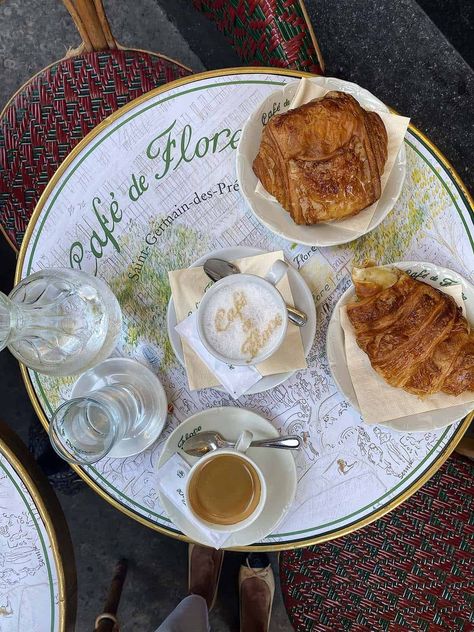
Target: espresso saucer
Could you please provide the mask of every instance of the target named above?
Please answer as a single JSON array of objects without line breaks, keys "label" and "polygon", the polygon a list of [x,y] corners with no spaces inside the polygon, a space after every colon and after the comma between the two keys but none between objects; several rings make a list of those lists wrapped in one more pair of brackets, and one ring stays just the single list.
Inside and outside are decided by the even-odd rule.
[{"label": "espresso saucer", "polygon": [[[313,343],[316,331],[316,312],[314,300],[310,289],[300,273],[290,265],[288,276],[295,306],[307,314],[308,320],[305,326],[301,328],[302,342],[305,356],[308,355]],[[243,246],[236,246],[213,251],[195,261],[190,267],[202,266],[209,257],[221,258],[229,261],[264,254],[265,250]],[[170,298],[167,311],[167,326],[169,339],[174,352],[181,365],[185,366],[181,339],[175,328],[177,322],[173,299]],[[257,394],[274,388],[286,381],[295,371],[280,373],[263,377],[247,391],[246,395]],[[216,390],[224,390],[220,385]]]},{"label": "espresso saucer", "polygon": [[[288,512],[295,496],[297,481],[295,461],[291,451],[268,448],[249,448],[247,454],[261,469],[267,485],[267,498],[262,512],[252,525],[230,534],[223,548],[233,548],[259,543],[272,533]],[[180,448],[186,438],[201,431],[218,430],[228,441],[236,441],[244,429],[253,432],[253,440],[277,437],[278,433],[271,423],[259,415],[249,410],[235,407],[222,407],[204,410],[188,418],[175,429],[166,442],[156,468],[160,467],[177,451],[191,466],[199,460],[187,454]],[[194,541],[209,546],[214,546],[203,535],[164,494],[160,493],[160,501],[168,516],[179,530]]]}]

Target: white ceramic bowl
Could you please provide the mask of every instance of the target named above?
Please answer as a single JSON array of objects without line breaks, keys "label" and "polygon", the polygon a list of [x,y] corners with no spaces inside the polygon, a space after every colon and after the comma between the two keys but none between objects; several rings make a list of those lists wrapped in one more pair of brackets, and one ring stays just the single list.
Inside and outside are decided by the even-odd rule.
[{"label": "white ceramic bowl", "polygon": [[[249,526],[231,533],[225,543],[226,548],[246,546],[261,541],[275,531],[289,511],[295,496],[297,484],[297,473],[293,451],[250,447],[247,454],[259,468],[265,479],[267,496],[263,510],[257,519]],[[205,409],[181,422],[168,437],[157,463],[158,469],[177,451],[190,466],[199,461],[182,450],[183,437],[198,432],[218,429],[227,440],[236,442],[244,430],[251,431],[254,440],[278,437],[279,433],[270,422],[254,412],[247,409],[233,406]],[[207,546],[214,546],[214,541],[181,511],[180,507],[171,502],[166,495],[159,491],[160,502],[175,527],[194,541]]]},{"label": "white ceramic bowl", "polygon": [[[316,332],[316,312],[314,300],[310,289],[299,272],[294,267],[290,266],[288,276],[295,304],[308,315],[308,322],[301,330],[302,339],[305,356],[308,356],[312,346]],[[236,259],[262,254],[266,251],[246,246],[235,246],[213,251],[196,260],[190,267],[202,266],[206,258],[215,257],[232,261]],[[177,323],[176,314],[172,297],[171,297],[168,305],[167,316],[167,327],[170,343],[179,362],[184,368],[185,367],[183,349],[180,337],[175,328]],[[285,372],[264,377],[248,390],[247,395],[251,395],[267,391],[285,382],[294,372]],[[224,390],[220,385],[216,390]]]},{"label": "white ceramic bowl", "polygon": [[[404,143],[402,145],[373,217],[367,229],[360,233],[344,228],[345,220],[318,224],[310,226],[296,224],[279,203],[261,196],[255,190],[258,180],[252,169],[253,162],[258,152],[263,128],[262,113],[272,110],[274,102],[280,105],[279,113],[286,111],[297,89],[298,81],[287,84],[284,88],[271,94],[248,119],[243,128],[237,151],[237,175],[241,191],[256,218],[273,232],[289,241],[314,246],[332,246],[352,241],[376,228],[392,209],[402,190],[406,172],[406,155]],[[353,83],[334,78],[315,77],[310,80],[329,90],[338,90],[351,94],[366,110],[388,112],[387,106],[368,91]]]}]

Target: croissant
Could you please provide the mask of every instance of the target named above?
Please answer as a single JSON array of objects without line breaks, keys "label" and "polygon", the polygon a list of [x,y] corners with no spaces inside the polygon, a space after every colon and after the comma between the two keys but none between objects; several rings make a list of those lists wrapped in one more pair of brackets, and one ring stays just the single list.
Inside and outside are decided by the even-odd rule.
[{"label": "croissant", "polygon": [[333,91],[320,98],[270,119],[263,131],[259,151],[253,163],[253,169],[265,189],[274,196],[297,224],[311,224],[344,218],[356,214],[379,199],[381,192],[381,177],[387,157],[387,134],[384,124],[378,114],[364,110],[352,96],[344,92]]},{"label": "croissant", "polygon": [[354,268],[352,276],[358,298],[347,306],[347,314],[354,328],[358,345],[368,355],[373,369],[391,385],[420,396],[442,392],[452,395],[458,395],[466,391],[474,391],[474,334],[470,332],[469,325],[453,298],[423,282],[414,279],[404,272],[396,268],[367,267],[363,268]]}]

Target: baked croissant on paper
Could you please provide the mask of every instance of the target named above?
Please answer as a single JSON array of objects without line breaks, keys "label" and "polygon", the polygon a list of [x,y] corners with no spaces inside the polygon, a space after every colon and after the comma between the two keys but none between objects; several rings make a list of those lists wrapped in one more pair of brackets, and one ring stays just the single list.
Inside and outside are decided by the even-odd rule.
[{"label": "baked croissant on paper", "polygon": [[323,97],[270,119],[263,131],[259,151],[253,163],[253,169],[263,186],[286,209],[297,224],[312,224],[345,218],[358,213],[378,200],[381,194],[381,177],[387,157],[387,133],[383,122],[377,113],[365,111],[350,94],[332,90]]},{"label": "baked croissant on paper", "polygon": [[452,395],[458,395],[466,391],[474,391],[474,334],[470,332],[469,325],[452,297],[420,281],[416,280],[397,268],[366,267],[354,269],[352,275],[357,297],[347,308],[347,314],[354,328],[358,345],[368,356],[372,366],[389,384],[420,396],[430,395],[440,391]]}]

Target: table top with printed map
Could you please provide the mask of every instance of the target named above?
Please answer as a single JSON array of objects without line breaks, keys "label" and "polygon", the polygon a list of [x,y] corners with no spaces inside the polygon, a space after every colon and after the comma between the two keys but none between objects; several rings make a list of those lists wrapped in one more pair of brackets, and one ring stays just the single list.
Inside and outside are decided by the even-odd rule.
[{"label": "table top with printed map", "polygon": [[[17,280],[44,267],[73,267],[103,277],[116,293],[124,313],[124,326],[117,353],[137,359],[157,373],[166,390],[170,408],[167,426],[158,441],[145,452],[125,459],[105,458],[93,466],[76,468],[89,485],[120,510],[154,529],[185,539],[160,506],[156,475],[157,465],[164,443],[179,423],[202,409],[219,406],[238,406],[251,409],[268,419],[282,433],[301,435],[304,447],[295,455],[298,483],[294,504],[275,532],[253,546],[267,550],[303,546],[343,535],[367,524],[402,502],[435,472],[452,451],[469,424],[469,418],[437,431],[404,433],[375,425],[367,426],[334,385],[325,352],[327,326],[336,301],[349,286],[352,258],[388,263],[398,261],[430,261],[455,271],[474,283],[474,229],[471,198],[447,161],[422,133],[411,125],[406,136],[407,174],[403,190],[393,210],[375,230],[348,244],[327,248],[297,245],[273,234],[256,220],[239,192],[235,166],[236,150],[243,123],[268,95],[304,75],[295,71],[243,68],[205,73],[167,84],[119,110],[86,137],[59,168],[42,197],[29,226],[19,258]],[[172,352],[166,328],[166,309],[170,294],[167,271],[188,266],[208,252],[235,245],[255,246],[270,251],[283,249],[287,261],[298,269],[311,289],[317,309],[317,334],[307,359],[309,365],[273,390],[234,400],[214,388],[190,392],[184,370]],[[22,368],[30,397],[45,426],[57,406],[68,397],[75,378],[53,378]]]},{"label": "table top with printed map", "polygon": [[0,632],[65,632],[71,629],[75,615],[76,593],[75,567],[71,543],[62,511],[44,476],[18,437],[4,424],[0,422]]}]

